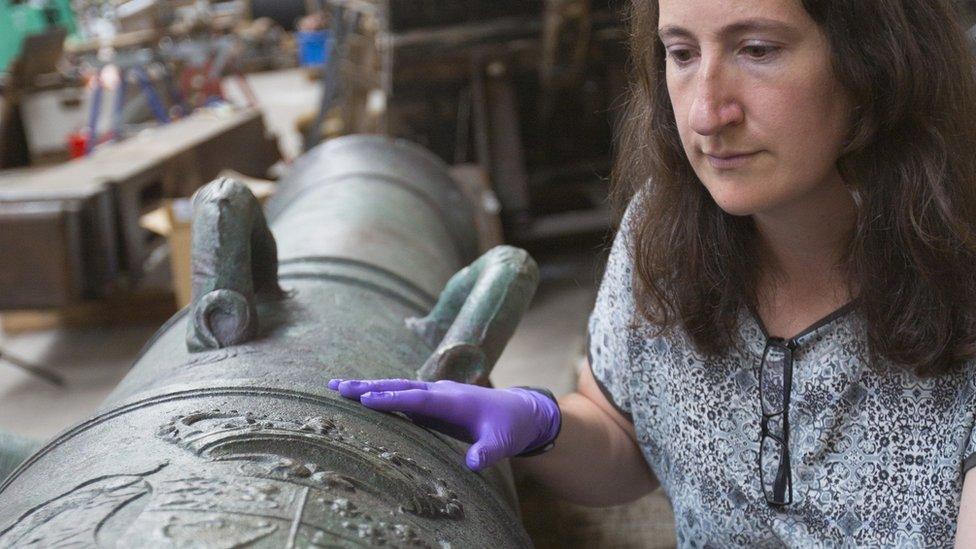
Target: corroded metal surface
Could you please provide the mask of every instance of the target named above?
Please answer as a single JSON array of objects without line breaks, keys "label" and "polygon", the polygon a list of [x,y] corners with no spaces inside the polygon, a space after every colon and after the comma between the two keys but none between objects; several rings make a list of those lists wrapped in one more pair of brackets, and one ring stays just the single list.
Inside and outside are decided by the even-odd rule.
[{"label": "corroded metal surface", "polygon": [[[131,371],[94,417],[61,434],[31,457],[0,488],[0,546],[179,547],[294,547],[384,545],[430,547],[518,547],[530,544],[519,520],[507,467],[472,474],[463,465],[464,444],[418,427],[399,416],[371,411],[326,389],[330,377],[417,377],[419,367],[425,376],[483,381],[535,289],[536,265],[520,250],[500,247],[455,275],[478,254],[470,209],[439,161],[415,146],[382,138],[351,137],[333,141],[303,156],[268,207],[269,224],[239,185],[218,180],[198,195],[194,241],[194,303],[167,323],[146,347]],[[453,275],[448,291],[434,301]]]}]

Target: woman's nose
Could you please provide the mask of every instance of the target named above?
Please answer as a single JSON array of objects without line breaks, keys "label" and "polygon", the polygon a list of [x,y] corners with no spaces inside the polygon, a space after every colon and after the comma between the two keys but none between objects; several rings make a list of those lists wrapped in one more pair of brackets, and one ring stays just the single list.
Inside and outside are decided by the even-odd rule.
[{"label": "woman's nose", "polygon": [[735,95],[732,84],[723,73],[721,67],[713,63],[703,63],[696,77],[697,81],[693,89],[694,96],[689,114],[689,125],[696,133],[706,136],[710,136],[720,132],[724,128],[740,124],[744,117],[744,112],[740,103]]}]

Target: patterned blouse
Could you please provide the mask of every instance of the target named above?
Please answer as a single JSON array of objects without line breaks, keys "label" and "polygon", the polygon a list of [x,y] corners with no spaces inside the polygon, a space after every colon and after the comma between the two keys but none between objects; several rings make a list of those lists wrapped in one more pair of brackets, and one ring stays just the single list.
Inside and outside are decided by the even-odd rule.
[{"label": "patterned blouse", "polygon": [[840,547],[931,547],[952,546],[964,473],[976,463],[976,441],[971,438],[976,409],[974,368],[935,379],[925,379],[869,362],[863,322],[848,305],[795,337],[788,438],[794,502],[782,507],[768,504],[760,484],[759,465],[761,408],[757,371],[767,339],[763,326],[746,310],[740,315],[739,348],[712,360],[697,353],[686,336],[680,333],[657,337],[636,314],[631,291],[632,263],[626,228],[617,235],[589,325],[589,352],[593,373],[608,399],[633,422],[641,450],[673,505],[679,547]]}]

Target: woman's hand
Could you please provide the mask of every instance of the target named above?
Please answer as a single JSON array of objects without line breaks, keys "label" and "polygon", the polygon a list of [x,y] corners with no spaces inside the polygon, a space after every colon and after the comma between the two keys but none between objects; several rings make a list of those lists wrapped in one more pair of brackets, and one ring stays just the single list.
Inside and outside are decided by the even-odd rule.
[{"label": "woman's hand", "polygon": [[428,382],[402,379],[362,380],[344,380],[334,379],[329,382],[329,388],[337,391],[344,397],[358,400],[365,406],[375,410],[390,412],[402,412],[416,423],[472,444],[467,453],[466,463],[469,468],[476,471],[489,467],[500,460],[537,449],[553,441],[559,432],[561,419],[559,408],[554,401],[541,393],[526,388],[492,389],[449,381]]}]

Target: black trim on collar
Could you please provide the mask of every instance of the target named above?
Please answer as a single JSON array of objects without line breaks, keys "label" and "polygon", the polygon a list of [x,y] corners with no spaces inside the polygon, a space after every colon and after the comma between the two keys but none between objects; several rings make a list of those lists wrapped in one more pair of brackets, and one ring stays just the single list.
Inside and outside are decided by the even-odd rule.
[{"label": "black trim on collar", "polygon": [[976,466],[976,453],[972,453],[962,461],[962,471],[964,477],[968,471]]},{"label": "black trim on collar", "polygon": [[[854,310],[857,300],[855,299],[845,304],[812,324],[787,340],[796,342],[813,332],[848,314]],[[752,307],[748,307],[748,312],[759,327],[763,335],[767,339],[771,338],[768,331],[761,318],[758,314]]]}]

